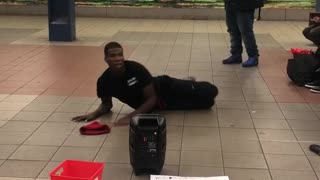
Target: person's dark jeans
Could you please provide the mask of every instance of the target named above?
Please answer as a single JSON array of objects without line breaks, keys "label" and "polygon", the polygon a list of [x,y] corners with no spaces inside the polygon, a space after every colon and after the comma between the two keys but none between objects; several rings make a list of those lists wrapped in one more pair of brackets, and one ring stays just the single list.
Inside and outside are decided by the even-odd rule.
[{"label": "person's dark jeans", "polygon": [[302,32],[306,39],[307,39],[313,42],[315,45],[320,46],[320,25],[312,25],[307,27],[302,31],[304,32]]},{"label": "person's dark jeans", "polygon": [[232,55],[239,55],[243,53],[242,40],[244,42],[247,53],[249,57],[258,57],[259,55],[258,48],[256,42],[255,36],[253,31],[254,15],[254,10],[248,11],[239,11],[227,5],[226,5],[225,9],[226,15],[226,22],[231,42],[231,49],[230,51]]}]

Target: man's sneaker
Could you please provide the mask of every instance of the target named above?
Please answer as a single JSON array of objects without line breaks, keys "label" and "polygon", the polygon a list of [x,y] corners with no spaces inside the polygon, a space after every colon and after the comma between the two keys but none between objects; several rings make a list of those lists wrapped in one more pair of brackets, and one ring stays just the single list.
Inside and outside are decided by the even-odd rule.
[{"label": "man's sneaker", "polygon": [[242,64],[243,67],[251,67],[259,65],[258,64],[258,58],[256,57],[249,57],[248,60],[243,63]]},{"label": "man's sneaker", "polygon": [[320,80],[316,80],[314,81],[313,81],[309,83],[305,84],[305,87],[310,88],[318,88],[320,85]]},{"label": "man's sneaker", "polygon": [[316,93],[320,93],[320,86],[315,86],[314,88],[310,89],[311,92]]},{"label": "man's sneaker", "polygon": [[225,64],[238,64],[242,63],[242,56],[240,55],[233,55],[229,57],[228,58],[223,60],[222,63]]}]

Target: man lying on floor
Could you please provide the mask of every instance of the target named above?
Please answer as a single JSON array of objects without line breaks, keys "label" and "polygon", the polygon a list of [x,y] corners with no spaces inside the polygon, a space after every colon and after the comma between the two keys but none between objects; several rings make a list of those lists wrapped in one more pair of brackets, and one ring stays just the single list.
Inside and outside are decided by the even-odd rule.
[{"label": "man lying on floor", "polygon": [[102,102],[97,110],[88,114],[75,117],[72,120],[77,122],[82,121],[88,122],[94,120],[110,111],[113,105],[112,100],[113,96],[136,110],[120,119],[116,122],[122,123],[129,122],[130,119],[137,114],[152,112],[154,110],[181,110],[204,109],[211,108],[214,104],[215,98],[218,94],[218,90],[216,86],[208,82],[197,82],[194,80],[185,80],[173,78],[166,75],[154,77],[152,77],[149,71],[141,64],[133,61],[125,60],[124,58],[122,46],[116,42],[110,42],[104,47],[105,61],[109,66],[107,70],[101,75],[97,82],[97,94]]}]

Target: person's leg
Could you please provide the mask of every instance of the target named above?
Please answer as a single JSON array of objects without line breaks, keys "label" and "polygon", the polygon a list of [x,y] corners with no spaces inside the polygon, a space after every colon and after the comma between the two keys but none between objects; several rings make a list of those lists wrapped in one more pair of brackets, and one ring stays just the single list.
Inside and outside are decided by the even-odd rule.
[{"label": "person's leg", "polygon": [[313,43],[318,46],[320,45],[320,26],[319,26],[312,28],[310,31],[310,38]]},{"label": "person's leg", "polygon": [[230,38],[230,48],[231,57],[227,58],[228,59],[223,60],[223,64],[228,64],[241,63],[242,61],[242,57],[241,57],[243,49],[242,44],[242,40],[240,31],[238,27],[237,20],[237,15],[235,10],[227,5],[226,4],[225,10],[226,16],[226,20],[227,30],[229,34]]},{"label": "person's leg", "polygon": [[172,83],[169,88],[170,88],[170,93],[166,94],[164,98],[166,103],[166,109],[171,110],[181,110],[202,109],[211,108],[214,104],[215,97],[218,95],[218,90],[216,86],[207,82],[198,82],[186,80],[182,80],[174,78],[172,78]]},{"label": "person's leg", "polygon": [[237,20],[239,27],[243,40],[249,59],[245,62],[243,64],[244,67],[255,66],[258,64],[258,59],[259,55],[258,48],[256,42],[256,40],[253,29],[254,17],[254,10],[250,10],[252,11],[239,11],[237,14]]}]

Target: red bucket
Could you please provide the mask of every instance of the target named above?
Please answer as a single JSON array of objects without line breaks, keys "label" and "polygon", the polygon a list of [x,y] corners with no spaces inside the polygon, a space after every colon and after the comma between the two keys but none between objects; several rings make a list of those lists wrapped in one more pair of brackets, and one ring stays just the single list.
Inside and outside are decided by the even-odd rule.
[{"label": "red bucket", "polygon": [[51,180],[102,180],[102,176],[104,165],[103,163],[93,162],[82,161],[70,160],[65,160],[51,172],[50,173]]}]

